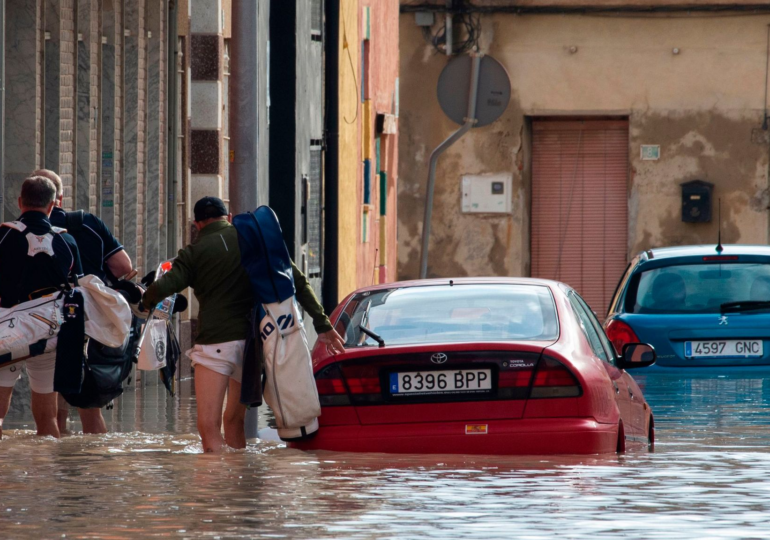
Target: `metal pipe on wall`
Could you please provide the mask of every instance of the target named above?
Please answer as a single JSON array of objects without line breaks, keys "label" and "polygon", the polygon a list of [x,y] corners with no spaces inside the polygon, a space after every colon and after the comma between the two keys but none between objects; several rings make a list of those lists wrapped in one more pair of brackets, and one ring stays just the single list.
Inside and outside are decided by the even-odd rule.
[{"label": "metal pipe on wall", "polygon": [[437,147],[433,151],[430,158],[429,173],[426,194],[424,214],[420,268],[420,279],[427,279],[429,245],[437,161],[440,156],[476,124],[476,114],[477,96],[482,55],[474,55],[473,59],[467,113],[464,124]]},{"label": "metal pipe on wall", "polygon": [[254,210],[259,202],[258,191],[259,157],[258,146],[268,142],[259,140],[259,107],[260,103],[259,86],[259,68],[260,46],[259,3],[252,0],[232,0],[232,33],[230,53],[230,143],[231,156],[229,189],[230,193],[230,210],[235,214]]},{"label": "metal pipe on wall", "polygon": [[[232,34],[230,52],[230,147],[231,153],[229,190],[230,196],[230,211],[235,214],[254,210],[260,202],[258,192],[259,173],[260,169],[258,146],[262,144],[268,144],[268,140],[260,141],[259,124],[259,108],[260,104],[259,85],[260,31],[258,2],[251,0],[232,0]],[[258,434],[258,408],[248,408],[245,418],[245,435],[247,440],[257,439]]]}]

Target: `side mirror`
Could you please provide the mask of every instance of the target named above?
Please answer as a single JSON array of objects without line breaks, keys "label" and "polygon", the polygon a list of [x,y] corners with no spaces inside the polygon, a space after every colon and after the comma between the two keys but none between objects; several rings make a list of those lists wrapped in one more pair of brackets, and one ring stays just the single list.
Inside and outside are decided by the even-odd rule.
[{"label": "side mirror", "polygon": [[618,360],[617,365],[622,369],[630,369],[647,367],[655,363],[656,359],[656,354],[654,349],[650,344],[636,343],[630,343],[623,346],[623,355]]}]

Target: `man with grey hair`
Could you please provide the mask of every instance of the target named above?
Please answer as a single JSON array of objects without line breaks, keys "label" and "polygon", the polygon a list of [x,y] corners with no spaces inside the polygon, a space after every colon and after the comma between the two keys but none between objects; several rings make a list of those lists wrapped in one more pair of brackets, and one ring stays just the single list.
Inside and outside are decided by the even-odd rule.
[{"label": "man with grey hair", "polygon": [[[22,215],[17,220],[0,225],[0,307],[6,308],[59,291],[65,283],[83,274],[77,244],[72,237],[50,223],[49,218],[54,206],[56,188],[49,179],[39,176],[31,176],[24,181],[18,203]],[[32,411],[37,427],[37,435],[61,436],[56,422],[57,408],[57,395],[53,390],[56,353],[55,346],[51,342],[43,354],[26,360],[26,366],[32,392]],[[0,370],[0,436],[2,432],[2,421],[8,412],[14,385],[20,377],[20,365],[16,364]]]},{"label": "man with grey hair", "polygon": [[[37,169],[32,175],[45,177],[51,181],[56,188],[55,205],[50,217],[52,225],[66,229],[74,238],[78,246],[85,275],[94,275],[106,283],[110,284],[128,274],[132,271],[132,262],[123,247],[100,218],[86,211],[66,212],[62,209],[63,197],[63,183],[58,174],[49,169]],[[100,408],[78,409],[83,431],[88,434],[101,434],[107,432],[107,427]],[[67,402],[60,396],[58,402],[58,424],[61,432],[66,432],[66,428],[69,408]],[[89,351],[95,356],[98,351],[92,350],[99,345],[89,340]]]}]

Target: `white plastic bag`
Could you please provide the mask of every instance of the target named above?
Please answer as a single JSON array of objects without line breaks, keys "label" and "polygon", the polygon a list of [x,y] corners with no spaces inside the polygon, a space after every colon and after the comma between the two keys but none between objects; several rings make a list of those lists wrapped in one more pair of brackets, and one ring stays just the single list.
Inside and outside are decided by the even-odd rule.
[{"label": "white plastic bag", "polygon": [[76,289],[81,291],[84,297],[85,329],[86,334],[100,343],[108,347],[121,347],[129,334],[132,318],[131,308],[128,303],[120,293],[108,287],[98,278],[91,274],[79,279],[79,283]]},{"label": "white plastic bag", "polygon": [[166,351],[167,335],[166,320],[152,319],[146,324],[150,325],[141,346],[137,364],[137,369],[148,371],[158,370],[166,366]]},{"label": "white plastic bag", "polygon": [[263,342],[266,379],[264,399],[274,413],[279,436],[285,440],[307,437],[318,429],[318,417],[322,414],[312,367],[311,357],[301,316],[293,297],[283,302],[263,305],[267,315],[260,322],[260,335]]}]

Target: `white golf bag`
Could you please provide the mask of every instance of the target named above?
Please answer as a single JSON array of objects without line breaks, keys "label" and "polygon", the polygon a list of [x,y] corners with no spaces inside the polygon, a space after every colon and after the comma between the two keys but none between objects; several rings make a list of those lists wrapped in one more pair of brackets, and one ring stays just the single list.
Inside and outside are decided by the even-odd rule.
[{"label": "white golf bag", "polygon": [[304,324],[293,296],[292,297],[280,303],[262,304],[266,315],[260,320],[260,336],[263,345],[266,380],[264,391],[264,399],[274,413],[279,437],[284,440],[304,438],[318,430],[321,411]]},{"label": "white golf bag", "polygon": [[[63,311],[64,302],[58,293],[19,304],[11,308],[0,309],[0,368],[32,356],[36,356],[55,349],[56,337],[65,319]],[[81,291],[84,299],[85,329],[86,335],[109,347],[119,347],[124,343],[130,329],[131,313],[129,305],[119,293],[106,287],[99,278],[89,275],[80,279],[79,284],[75,289]]]}]

